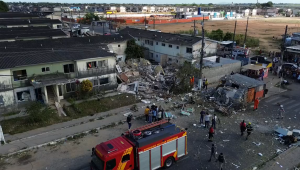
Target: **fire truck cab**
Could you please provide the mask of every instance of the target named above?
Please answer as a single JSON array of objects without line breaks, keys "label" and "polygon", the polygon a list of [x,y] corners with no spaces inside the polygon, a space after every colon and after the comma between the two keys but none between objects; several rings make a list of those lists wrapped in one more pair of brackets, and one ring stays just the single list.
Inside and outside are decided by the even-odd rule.
[{"label": "fire truck cab", "polygon": [[153,170],[162,167],[168,168],[181,157],[187,154],[187,135],[186,131],[165,120],[160,120],[162,121],[152,123],[130,131],[117,138],[101,143],[94,148],[93,147],[92,159],[90,164],[91,170]]}]

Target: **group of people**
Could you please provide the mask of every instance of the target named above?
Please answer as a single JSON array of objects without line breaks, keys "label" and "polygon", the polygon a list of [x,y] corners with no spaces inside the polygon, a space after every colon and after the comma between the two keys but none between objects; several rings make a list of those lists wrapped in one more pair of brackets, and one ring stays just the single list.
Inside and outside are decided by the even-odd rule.
[{"label": "group of people", "polygon": [[153,122],[162,120],[164,116],[164,109],[160,106],[158,107],[153,103],[151,107],[147,106],[144,113],[145,115],[145,122],[151,123]]},{"label": "group of people", "polygon": [[[205,109],[203,109],[200,113],[200,124],[203,124],[204,122],[204,127],[207,128],[209,128],[209,139],[207,140],[212,141],[213,139],[213,135],[215,134],[214,130],[216,129],[216,123],[217,117],[215,113],[212,117],[208,112],[207,113]],[[210,127],[210,123],[211,121],[211,125]]]},{"label": "group of people", "polygon": [[253,130],[253,128],[250,121],[246,126],[246,124],[244,120],[240,123],[240,126],[241,136],[243,136],[245,131],[247,131],[246,141],[247,139],[248,141],[248,138],[252,132]]},{"label": "group of people", "polygon": [[211,162],[212,157],[215,158],[216,162],[219,162],[219,169],[222,170],[223,170],[223,166],[225,162],[226,164],[226,161],[223,153],[220,153],[217,159],[216,157],[217,151],[216,151],[217,149],[215,145],[216,144],[212,144],[210,158],[208,161]]}]

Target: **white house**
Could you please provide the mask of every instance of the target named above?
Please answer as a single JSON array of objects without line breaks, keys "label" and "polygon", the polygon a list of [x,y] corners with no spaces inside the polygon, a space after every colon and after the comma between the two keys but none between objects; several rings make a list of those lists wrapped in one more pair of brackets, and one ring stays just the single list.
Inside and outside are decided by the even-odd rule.
[{"label": "white house", "polygon": [[126,7],[124,6],[120,6],[119,8],[119,12],[124,13],[126,12]]},{"label": "white house", "polygon": [[142,8],[142,12],[148,12],[148,6],[143,6]]},{"label": "white house", "polygon": [[[174,63],[181,64],[185,61],[191,61],[200,57],[200,50],[202,46],[202,41],[201,37],[195,37],[187,35],[173,34],[153,31],[149,31],[141,29],[130,28],[126,28],[122,30],[121,29],[121,33],[127,33],[134,37],[135,37],[136,43],[148,49],[149,53],[149,58],[161,63],[163,65],[167,63]],[[217,50],[217,42],[210,40],[205,40],[205,55],[215,54]]]}]

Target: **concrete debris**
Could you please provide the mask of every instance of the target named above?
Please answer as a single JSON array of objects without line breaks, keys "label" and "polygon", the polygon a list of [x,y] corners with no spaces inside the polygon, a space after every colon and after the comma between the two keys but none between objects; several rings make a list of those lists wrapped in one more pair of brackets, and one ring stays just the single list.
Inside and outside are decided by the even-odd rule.
[{"label": "concrete debris", "polygon": [[223,142],[229,142],[231,140],[223,140]]},{"label": "concrete debris", "polygon": [[148,100],[140,100],[144,103],[147,104],[152,103]]},{"label": "concrete debris", "polygon": [[241,167],[233,163],[231,164],[233,165],[237,168]]},{"label": "concrete debris", "polygon": [[258,153],[259,156],[263,156],[263,154],[262,153]]},{"label": "concrete debris", "polygon": [[251,170],[257,170],[257,167],[253,167],[253,169]]},{"label": "concrete debris", "polygon": [[126,112],[128,113],[123,114],[126,118],[128,115],[132,115],[132,113],[130,112]]},{"label": "concrete debris", "polygon": [[255,146],[260,146],[261,145],[260,141],[259,143],[253,142],[253,144],[257,145]]},{"label": "concrete debris", "polygon": [[[138,90],[133,92],[138,93],[143,97],[146,98],[151,98],[159,93],[161,93],[165,95],[169,95],[169,91],[175,82],[175,72],[179,70],[173,69],[173,66],[168,66],[164,68],[158,64],[153,64],[148,60],[140,58],[142,59],[131,59],[126,61],[126,63],[122,62],[117,63],[119,67],[118,70],[124,71],[118,73],[117,77],[121,81],[123,85],[128,85],[134,82],[139,82]],[[128,89],[122,88],[118,88],[118,92],[125,92],[132,91]]]}]

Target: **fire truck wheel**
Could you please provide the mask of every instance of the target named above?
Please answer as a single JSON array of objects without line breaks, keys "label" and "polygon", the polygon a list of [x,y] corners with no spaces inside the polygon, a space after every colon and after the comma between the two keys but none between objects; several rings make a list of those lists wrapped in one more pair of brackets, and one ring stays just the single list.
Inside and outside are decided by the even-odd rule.
[{"label": "fire truck wheel", "polygon": [[173,157],[168,157],[170,158],[167,158],[164,164],[164,168],[170,168],[172,166],[174,161]]}]

